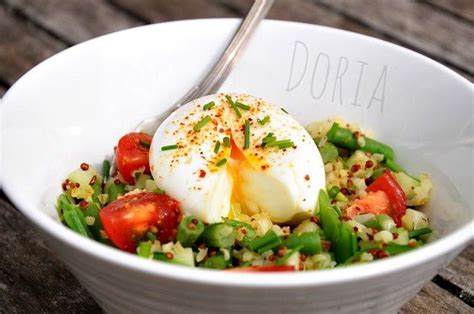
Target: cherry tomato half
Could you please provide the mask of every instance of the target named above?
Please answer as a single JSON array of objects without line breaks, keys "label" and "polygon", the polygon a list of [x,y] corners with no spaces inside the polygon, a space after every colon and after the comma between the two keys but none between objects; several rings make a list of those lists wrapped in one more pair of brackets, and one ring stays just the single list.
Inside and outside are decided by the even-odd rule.
[{"label": "cherry tomato half", "polygon": [[116,200],[109,204],[100,211],[100,218],[106,233],[110,240],[119,248],[125,251],[131,252],[135,252],[137,243],[141,239],[150,228],[155,227],[158,231],[156,234],[158,240],[162,243],[166,243],[175,239],[177,227],[181,218],[179,203],[167,195],[161,195],[151,192],[139,192],[141,193],[129,194]]},{"label": "cherry tomato half", "polygon": [[149,160],[149,148],[152,140],[151,136],[144,133],[130,133],[123,136],[118,143],[116,153],[116,165],[118,170],[126,181],[131,184],[133,184],[135,179],[134,180],[133,172],[141,169],[146,173],[150,173]]},{"label": "cherry tomato half", "polygon": [[391,211],[390,215],[394,220],[398,227],[401,225],[401,217],[405,214],[406,210],[406,197],[404,191],[396,180],[388,170],[387,170],[371,184],[366,188],[366,192],[371,192],[382,191],[386,193],[389,199],[391,206]]}]

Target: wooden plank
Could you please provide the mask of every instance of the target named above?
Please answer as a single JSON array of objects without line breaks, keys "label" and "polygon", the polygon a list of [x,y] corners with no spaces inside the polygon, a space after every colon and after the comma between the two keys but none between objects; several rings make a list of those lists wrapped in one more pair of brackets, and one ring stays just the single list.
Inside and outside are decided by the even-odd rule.
[{"label": "wooden plank", "polygon": [[0,85],[0,98],[3,97],[3,96],[5,93],[7,89],[7,87],[2,85]]},{"label": "wooden plank", "polygon": [[[342,29],[367,35],[391,42],[425,54],[426,52],[409,45],[391,36],[385,34],[374,28],[368,27],[364,24],[353,19],[349,19],[332,8],[306,0],[276,0],[274,5],[269,12],[268,18],[282,20],[287,20],[315,24]],[[223,0],[220,2],[243,15],[248,9],[253,1],[251,0]],[[448,64],[444,64],[464,76],[469,80],[473,81],[474,75],[467,73],[457,68],[454,68]],[[443,60],[438,59],[439,62],[443,63]]]},{"label": "wooden plank", "polygon": [[474,4],[472,0],[425,0],[427,3],[451,13],[452,14],[458,16],[467,20],[468,21],[474,22]]},{"label": "wooden plank", "polygon": [[428,313],[433,314],[440,313],[472,313],[472,308],[445,290],[442,289],[432,282],[430,282],[412,299],[400,309],[399,313]]},{"label": "wooden plank", "polygon": [[398,1],[382,0],[378,1],[366,0],[353,1],[347,0],[335,1],[321,0],[324,5],[375,29],[379,30],[392,37],[446,61],[454,66],[465,70],[472,75],[474,71],[474,40],[468,40],[474,38],[474,29],[471,25],[453,18],[425,4],[413,1]]},{"label": "wooden plank", "polygon": [[35,26],[28,22],[14,17],[7,13],[6,8],[0,5],[0,79],[10,84],[17,80],[20,76],[41,61],[67,47],[65,44],[55,39],[43,32],[37,30]]},{"label": "wooden plank", "polygon": [[40,26],[55,34],[64,41],[71,44],[81,42],[100,35],[144,24],[142,22],[111,6],[103,0],[87,0],[75,1],[53,0],[4,0],[7,6],[19,11]]},{"label": "wooden plank", "polygon": [[172,1],[166,0],[110,0],[108,1],[123,9],[133,12],[133,14],[137,15],[151,22],[158,22],[182,19],[204,18],[221,17],[231,17],[235,16],[235,13],[220,5],[219,2],[206,0],[176,0]]},{"label": "wooden plank", "polygon": [[440,274],[441,277],[450,281],[465,291],[474,296],[474,244],[471,244],[444,270]]},{"label": "wooden plank", "polygon": [[101,309],[72,275],[56,257],[40,238],[29,222],[9,203],[2,197],[0,197],[0,246],[0,312],[11,313],[100,313]]}]

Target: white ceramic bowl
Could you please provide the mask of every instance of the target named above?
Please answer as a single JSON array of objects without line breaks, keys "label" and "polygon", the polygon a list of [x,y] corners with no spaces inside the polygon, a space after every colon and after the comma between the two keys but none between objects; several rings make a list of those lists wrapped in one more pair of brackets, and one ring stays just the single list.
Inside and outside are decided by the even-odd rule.
[{"label": "white ceramic bowl", "polygon": [[60,191],[60,183],[66,174],[84,161],[99,163],[108,156],[120,136],[133,128],[142,119],[161,112],[187,91],[205,72],[222,51],[238,24],[234,19],[181,21],[141,27],[101,37],[69,49],[37,66],[17,82],[5,95],[2,110],[2,179],[5,192],[19,209],[36,225],[50,245],[103,308],[112,312],[183,311],[210,312],[236,311],[295,312],[318,311],[322,312],[393,311],[415,295],[440,269],[448,264],[473,237],[473,129],[473,87],[468,81],[441,65],[416,53],[382,41],[349,32],[304,24],[275,21],[264,21],[248,49],[222,90],[250,93],[286,107],[290,113],[304,124],[337,114],[373,130],[382,141],[392,144],[398,154],[398,161],[412,172],[427,171],[434,182],[433,198],[426,209],[439,238],[422,248],[406,254],[368,264],[332,270],[285,274],[241,274],[188,268],[146,260],[83,238],[61,225],[54,212],[55,197]]}]

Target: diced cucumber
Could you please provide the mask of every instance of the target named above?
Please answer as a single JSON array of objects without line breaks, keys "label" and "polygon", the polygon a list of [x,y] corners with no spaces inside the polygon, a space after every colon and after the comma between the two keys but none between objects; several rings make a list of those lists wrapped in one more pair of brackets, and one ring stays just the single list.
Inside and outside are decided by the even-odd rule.
[{"label": "diced cucumber", "polygon": [[173,258],[172,262],[178,264],[186,266],[194,267],[195,266],[194,262],[194,258],[192,248],[184,248],[178,241],[173,247]]},{"label": "diced cucumber", "polygon": [[412,199],[415,195],[415,187],[421,186],[420,182],[411,177],[403,172],[396,172],[398,173],[394,173],[394,175],[398,183],[399,183],[405,194],[407,199]]}]

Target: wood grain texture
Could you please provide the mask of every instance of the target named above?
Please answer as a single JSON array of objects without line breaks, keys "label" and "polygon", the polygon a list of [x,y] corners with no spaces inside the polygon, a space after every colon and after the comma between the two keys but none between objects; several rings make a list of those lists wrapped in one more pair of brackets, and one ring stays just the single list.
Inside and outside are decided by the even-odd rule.
[{"label": "wood grain texture", "polygon": [[131,11],[135,14],[138,15],[151,22],[158,22],[182,19],[204,18],[221,17],[236,17],[235,13],[220,5],[218,1],[204,0],[176,0],[172,1],[164,0],[109,0],[109,2],[114,4],[121,8]]},{"label": "wood grain texture", "polygon": [[466,19],[467,21],[474,22],[474,6],[472,0],[426,0],[426,2],[434,6],[451,13],[456,16]]},{"label": "wood grain texture", "polygon": [[474,296],[474,244],[469,245],[447,268],[440,272],[440,276],[450,281],[465,291]]},{"label": "wood grain texture", "polygon": [[457,313],[473,313],[473,309],[465,303],[461,302],[454,296],[445,290],[442,289],[435,284],[430,282],[413,298],[405,305],[400,309],[399,313],[407,314],[410,313],[428,313],[432,314]]},{"label": "wood grain texture", "polygon": [[336,1],[321,0],[323,4],[371,27],[387,34],[414,47],[418,47],[429,54],[440,57],[456,67],[464,68],[472,75],[474,71],[474,33],[474,29],[471,25],[453,18],[427,5],[414,1],[402,0],[398,1],[382,0],[377,1],[367,0],[352,1],[348,0]]},{"label": "wood grain texture", "polygon": [[0,312],[9,313],[80,313],[97,313],[101,312],[100,308],[73,276],[46,246],[32,226],[24,217],[15,210],[13,206],[0,196]]},{"label": "wood grain texture", "polygon": [[49,0],[4,0],[7,6],[20,11],[31,20],[53,33],[68,43],[73,44],[81,42],[100,35],[144,24],[121,11],[117,10],[102,0],[83,0],[79,1]]},{"label": "wood grain texture", "polygon": [[68,46],[66,44],[55,39],[43,32],[38,30],[33,24],[13,16],[6,11],[5,7],[0,6],[0,78],[4,81],[12,84],[24,73],[40,62]]}]

